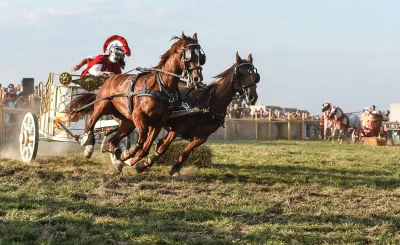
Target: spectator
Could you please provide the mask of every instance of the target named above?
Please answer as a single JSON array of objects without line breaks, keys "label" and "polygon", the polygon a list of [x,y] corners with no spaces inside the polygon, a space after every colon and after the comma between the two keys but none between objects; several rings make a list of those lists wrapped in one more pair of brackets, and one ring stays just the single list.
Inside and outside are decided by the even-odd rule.
[{"label": "spectator", "polygon": [[15,88],[16,97],[18,98],[18,97],[22,95],[22,89],[20,85],[17,85]]},{"label": "spectator", "polygon": [[[236,139],[239,137],[240,129],[240,122],[236,120],[233,120],[231,121],[232,125],[233,138]],[[234,104],[234,105],[230,112],[230,118],[233,119],[239,119],[241,115],[240,109],[238,108],[238,104]]]},{"label": "spectator", "polygon": [[[10,92],[9,94],[8,92],[3,102],[4,106],[11,108],[14,108],[16,97],[15,93],[14,92]],[[15,122],[15,114],[11,114],[7,113],[5,115],[5,122],[11,122],[9,123]]]}]

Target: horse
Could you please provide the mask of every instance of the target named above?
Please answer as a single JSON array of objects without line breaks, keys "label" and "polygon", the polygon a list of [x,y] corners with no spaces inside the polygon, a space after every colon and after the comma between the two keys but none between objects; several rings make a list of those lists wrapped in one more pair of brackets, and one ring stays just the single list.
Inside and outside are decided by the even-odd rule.
[{"label": "horse", "polygon": [[[190,85],[195,85],[203,81],[202,67],[205,63],[206,56],[199,43],[196,32],[192,37],[187,36],[182,32],[181,37],[175,36],[171,38],[174,42],[169,50],[162,55],[158,65],[136,75],[122,74],[109,77],[101,87],[97,94],[87,93],[80,95],[72,100],[65,111],[71,121],[78,120],[90,116],[90,121],[85,127],[85,134],[81,141],[81,145],[86,147],[84,154],[88,159],[92,155],[95,142],[93,131],[95,124],[102,115],[111,115],[120,125],[117,132],[107,142],[111,151],[120,162],[115,168],[119,168],[122,161],[135,156],[138,161],[147,153],[154,139],[162,128],[162,122],[168,119],[174,107],[179,104],[178,83],[182,78],[179,74],[185,74]],[[139,134],[138,142],[130,148],[122,152],[118,145],[123,138],[131,133],[136,127]]]},{"label": "horse", "polygon": [[[333,126],[334,128],[333,121],[329,119],[329,117],[330,111],[332,107],[331,102],[326,101],[323,105],[322,103],[323,121],[323,130],[322,134],[323,134],[321,138],[328,141],[332,138]],[[328,137],[328,133],[329,131],[329,135]]]},{"label": "horse", "polygon": [[341,145],[343,136],[346,129],[359,129],[360,127],[360,118],[355,114],[347,114],[343,113],[342,109],[336,106],[332,106],[332,107],[329,114],[329,118],[333,120],[334,128],[333,126],[332,139],[332,143],[334,143],[334,136],[336,135],[336,131],[338,131],[339,129],[338,140]]},{"label": "horse", "polygon": [[157,143],[154,153],[144,161],[138,163],[134,166],[139,174],[153,165],[166,151],[175,138],[179,136],[190,141],[180,156],[178,160],[169,172],[170,175],[179,174],[181,168],[193,150],[207,141],[208,137],[224,124],[227,108],[234,98],[237,93],[244,97],[247,105],[254,105],[258,98],[256,90],[257,84],[260,80],[260,76],[253,64],[253,59],[252,54],[249,54],[247,60],[243,60],[236,52],[236,62],[228,69],[216,76],[217,80],[205,87],[195,89],[190,88],[182,92],[183,101],[193,108],[203,109],[202,112],[178,117],[170,118],[163,126],[169,133]]}]

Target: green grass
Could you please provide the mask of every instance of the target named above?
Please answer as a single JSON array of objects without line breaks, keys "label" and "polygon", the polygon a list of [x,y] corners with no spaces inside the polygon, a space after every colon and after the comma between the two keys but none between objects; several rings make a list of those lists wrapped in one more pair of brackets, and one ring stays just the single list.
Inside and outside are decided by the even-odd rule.
[{"label": "green grass", "polygon": [[198,168],[190,165],[183,169],[190,174],[179,177],[168,177],[169,166],[156,165],[150,170],[138,176],[132,167],[126,167],[120,175],[116,174],[110,165],[108,155],[96,152],[92,160],[86,160],[80,151],[55,157],[38,155],[36,160],[28,165],[16,160],[0,159],[0,244],[372,244],[400,244],[400,172],[398,147],[370,147],[361,145],[345,144],[341,145],[321,142],[265,141],[260,142],[207,143],[214,151],[214,166],[207,168]]}]

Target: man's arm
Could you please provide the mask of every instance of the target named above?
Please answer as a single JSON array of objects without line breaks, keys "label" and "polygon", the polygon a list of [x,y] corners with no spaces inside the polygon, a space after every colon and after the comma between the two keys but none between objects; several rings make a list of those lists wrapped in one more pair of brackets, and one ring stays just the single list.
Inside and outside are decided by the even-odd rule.
[{"label": "man's arm", "polygon": [[89,58],[84,58],[79,64],[75,65],[71,68],[71,71],[76,71],[80,69],[80,68],[86,64],[87,64],[87,59]]},{"label": "man's arm", "polygon": [[89,70],[88,73],[95,76],[99,77],[106,76],[111,76],[115,74],[113,72],[105,71],[101,71],[102,67],[102,64],[95,64],[97,65],[93,65]]}]

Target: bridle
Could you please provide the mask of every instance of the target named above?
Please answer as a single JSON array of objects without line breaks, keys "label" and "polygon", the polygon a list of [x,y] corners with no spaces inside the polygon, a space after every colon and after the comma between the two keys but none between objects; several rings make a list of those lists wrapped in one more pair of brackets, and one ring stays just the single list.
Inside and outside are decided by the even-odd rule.
[{"label": "bridle", "polygon": [[[231,80],[232,87],[233,91],[237,92],[236,91],[234,87],[235,84],[237,84],[240,90],[240,92],[239,93],[241,97],[245,97],[246,101],[248,102],[250,101],[249,97],[249,93],[247,90],[247,88],[252,87],[257,87],[257,82],[258,84],[260,80],[260,76],[257,70],[252,63],[246,62],[247,63],[242,63],[237,65],[234,70],[234,73]],[[238,69],[244,66],[248,66],[248,70],[249,74],[253,74],[252,73],[256,74],[256,77],[255,82],[250,83],[246,85],[243,85],[238,78]]]},{"label": "bridle", "polygon": [[[206,58],[205,54],[200,45],[201,44],[197,44],[193,43],[194,44],[189,44],[184,46],[180,54],[180,58],[184,60],[184,68],[185,66],[184,76],[186,76],[190,79],[188,79],[188,84],[195,85],[197,84],[195,83],[193,78],[192,71],[195,70],[202,71],[202,65],[204,65],[206,60]],[[189,61],[191,61],[192,57],[192,49],[193,47],[193,52],[195,52],[197,56],[197,66],[191,67],[189,65]]]}]

